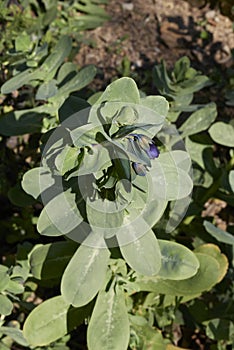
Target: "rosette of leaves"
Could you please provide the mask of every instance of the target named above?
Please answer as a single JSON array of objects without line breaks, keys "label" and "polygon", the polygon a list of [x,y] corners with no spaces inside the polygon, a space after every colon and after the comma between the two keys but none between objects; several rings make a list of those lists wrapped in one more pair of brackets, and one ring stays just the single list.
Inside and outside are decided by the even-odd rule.
[{"label": "rosette of leaves", "polygon": [[194,93],[202,89],[207,86],[211,85],[210,79],[206,76],[202,74],[191,66],[189,58],[185,56],[176,61],[174,68],[171,72],[168,72],[166,65],[164,61],[154,67],[153,72],[153,80],[154,84],[162,95],[166,97],[170,102],[170,110],[168,115],[168,119],[173,122],[177,120],[178,117],[182,111],[191,112],[195,110],[199,109],[203,107],[203,105],[190,105],[193,99]]},{"label": "rosette of leaves", "polygon": [[81,90],[92,81],[96,73],[96,68],[92,65],[87,66],[80,70],[73,62],[63,62],[69,56],[72,49],[72,38],[65,35],[60,37],[57,43],[49,50],[48,42],[40,43],[40,41],[33,43],[29,35],[25,33],[21,33],[15,40],[15,51],[8,55],[16,60],[11,66],[13,76],[8,79],[1,87],[1,94],[6,95],[18,90],[20,96],[27,94],[29,95],[24,104],[28,104],[27,108],[11,109],[3,114],[0,120],[0,124],[1,134],[7,136],[46,131],[58,124],[58,120],[57,116],[59,108],[72,92]]},{"label": "rosette of leaves", "polygon": [[[24,326],[24,335],[31,346],[45,345],[61,337],[81,322],[93,311],[88,328],[88,349],[127,349],[131,331],[140,332],[144,329],[149,338],[141,341],[151,342],[152,330],[144,322],[138,327],[135,319],[129,316],[131,295],[137,291],[164,293],[164,287],[167,295],[197,295],[203,291],[212,287],[220,278],[219,272],[210,280],[203,276],[206,272],[206,264],[218,266],[211,257],[198,257],[186,247],[176,243],[157,240],[152,228],[160,219],[169,201],[182,199],[189,195],[192,189],[192,182],[189,174],[190,162],[186,152],[170,150],[166,151],[164,146],[156,145],[157,141],[154,137],[163,127],[168,108],[168,104],[165,98],[160,96],[141,97],[135,82],[129,78],[122,78],[111,83],[102,94],[91,99],[92,105],[73,96],[66,101],[59,111],[61,124],[54,131],[43,137],[43,153],[41,166],[28,171],[23,178],[22,185],[25,191],[44,204],[37,223],[37,228],[40,234],[53,237],[62,235],[67,241],[53,243],[35,248],[30,257],[31,270],[35,278],[48,280],[52,278],[61,283],[61,295],[45,301],[29,315]],[[188,285],[193,277],[197,276],[194,285],[204,278],[196,291],[189,290]],[[166,344],[159,334],[159,344],[166,349]],[[51,318],[46,312],[50,308]],[[93,299],[97,296],[95,306]]]}]

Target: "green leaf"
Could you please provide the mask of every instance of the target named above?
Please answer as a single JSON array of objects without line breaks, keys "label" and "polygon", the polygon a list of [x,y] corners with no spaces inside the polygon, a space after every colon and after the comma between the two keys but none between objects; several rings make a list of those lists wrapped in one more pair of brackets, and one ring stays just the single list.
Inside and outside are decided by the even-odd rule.
[{"label": "green leaf", "polygon": [[118,79],[113,82],[109,85],[108,86],[101,96],[97,101],[96,104],[100,104],[107,101],[110,102],[126,102],[139,104],[140,102],[140,95],[136,84],[134,80],[130,78],[126,77],[125,77]]},{"label": "green leaf", "polygon": [[229,182],[233,193],[234,191],[234,170],[231,170],[229,174]]},{"label": "green leaf", "polygon": [[183,280],[191,277],[197,273],[199,266],[199,262],[195,254],[183,245],[173,242],[162,240],[158,240],[159,246],[161,251],[162,261],[161,270],[160,268],[159,275],[161,278],[175,280]]},{"label": "green leaf", "polygon": [[197,295],[205,291],[209,291],[220,279],[220,266],[216,259],[206,254],[196,253],[200,266],[196,275],[185,280],[174,281],[172,280],[164,280],[158,277],[152,278],[149,277],[139,278],[138,283],[140,290],[145,291],[151,291],[157,293],[168,295],[181,296],[190,296]]},{"label": "green leaf", "polygon": [[[137,237],[131,225],[126,227],[126,228],[116,235],[120,248],[122,254],[124,258],[130,267],[134,270],[141,274],[149,276],[155,275],[159,272],[161,265],[161,255],[159,245],[157,239],[154,234],[152,230],[149,230],[140,237]],[[127,235],[129,243],[126,246],[126,238],[122,235]]]},{"label": "green leaf", "polygon": [[216,341],[220,341],[224,340],[229,341],[234,338],[234,326],[232,321],[223,319],[221,318],[215,318],[203,323],[206,325],[206,333],[209,338],[214,340]]},{"label": "green leaf", "polygon": [[57,156],[55,160],[55,163],[56,167],[62,176],[67,172],[72,169],[78,165],[78,159],[79,149],[72,147],[68,145],[65,145],[65,146],[62,150]]},{"label": "green leaf", "polygon": [[182,134],[181,133],[181,137],[185,137],[191,135],[196,134],[204,130],[206,130],[215,119],[217,115],[217,111],[215,103],[211,103],[200,109],[199,110],[194,112],[182,125],[179,129],[179,130]]},{"label": "green leaf", "polygon": [[23,334],[26,339],[31,346],[44,346],[49,344],[53,342],[62,337],[74,328],[74,326],[79,325],[90,312],[90,305],[84,308],[71,308],[69,304],[65,302],[62,296],[57,296],[47,300],[35,308],[29,315],[26,320],[24,324],[23,330]]},{"label": "green leaf", "polygon": [[42,125],[42,121],[46,114],[42,111],[41,106],[33,109],[23,110],[18,110],[12,111],[3,115],[0,119],[0,133],[5,136],[10,136],[21,135],[31,133],[36,133],[41,131]]},{"label": "green leaf", "polygon": [[79,15],[77,19],[75,18],[71,18],[69,22],[70,22],[70,26],[76,30],[82,31],[95,28],[102,25],[104,21],[106,21],[109,17],[107,16],[103,17],[105,16],[90,15],[86,14],[84,15]]},{"label": "green leaf", "polygon": [[65,62],[60,68],[57,75],[57,82],[62,85],[69,80],[77,73],[77,69],[78,69],[77,65],[71,62]]},{"label": "green leaf", "polygon": [[209,233],[220,242],[232,245],[234,245],[234,236],[230,233],[222,230],[214,225],[210,222],[205,220],[203,224],[207,232]]},{"label": "green leaf", "polygon": [[69,95],[71,92],[83,89],[86,86],[92,81],[96,74],[96,68],[94,65],[90,65],[82,69],[72,78],[59,88],[58,93],[49,99],[49,101],[53,103],[57,103],[61,106],[62,104]]},{"label": "green leaf", "polygon": [[10,278],[8,272],[8,267],[4,266],[5,265],[0,265],[0,292],[5,290],[9,282],[10,282]]},{"label": "green leaf", "polygon": [[76,307],[79,307],[84,305],[91,301],[102,287],[105,279],[107,268],[108,261],[110,254],[109,250],[106,248],[88,246],[83,244],[78,249],[70,261],[63,275],[61,283],[61,292],[65,300],[69,303]]},{"label": "green leaf", "polygon": [[[50,6],[46,12],[42,17],[42,20],[43,26],[47,27],[45,26],[47,26],[56,19],[57,15],[59,8],[58,10],[57,2],[54,2],[55,4],[54,6]],[[54,5],[53,4],[53,1],[52,4],[50,2],[50,5]]]},{"label": "green leaf", "polygon": [[0,294],[0,314],[3,315],[10,315],[13,309],[13,303],[9,300],[7,296],[5,295]]},{"label": "green leaf", "polygon": [[6,288],[6,291],[13,294],[22,294],[24,291],[24,286],[18,282],[12,279],[11,279]]},{"label": "green leaf", "polygon": [[212,125],[208,131],[211,137],[216,143],[229,147],[234,147],[234,127],[232,124],[228,124],[223,122],[216,122],[216,123]]},{"label": "green leaf", "polygon": [[95,15],[95,17],[100,17],[109,18],[109,17],[106,12],[102,7],[100,7],[98,2],[94,1],[86,0],[81,1],[83,2],[79,1],[77,2],[76,7],[79,10],[84,13],[91,14]]},{"label": "green leaf", "polygon": [[71,193],[69,189],[59,194],[52,199],[43,209],[39,217],[37,225],[38,230],[42,235],[55,236],[66,234],[68,233],[78,226],[83,220],[83,219],[77,207],[76,202],[76,197],[75,193]]},{"label": "green leaf", "polygon": [[141,104],[146,107],[153,110],[158,113],[158,114],[166,117],[169,109],[169,104],[167,100],[164,97],[160,96],[147,96],[145,97],[140,99]]},{"label": "green leaf", "polygon": [[94,350],[98,349],[107,350],[127,350],[128,346],[129,338],[129,323],[127,311],[125,303],[124,293],[117,288],[116,293],[112,287],[108,292],[100,291],[92,314],[88,328],[87,338],[88,346],[89,350]]},{"label": "green leaf", "polygon": [[28,84],[31,80],[36,79],[38,76],[37,72],[32,70],[32,68],[29,68],[20,73],[19,73],[4,83],[1,88],[1,93],[4,94],[8,94],[15,90],[17,90],[24,85]]},{"label": "green leaf", "polygon": [[208,255],[212,257],[218,262],[219,266],[219,277],[218,282],[220,282],[226,274],[228,269],[228,265],[229,265],[227,257],[223,254],[222,254],[220,249],[217,245],[209,243],[208,244],[204,244],[197,247],[194,251],[194,253],[200,253]]},{"label": "green leaf", "polygon": [[61,106],[59,110],[59,116],[60,122],[62,122],[66,120],[66,119],[70,117],[75,113],[77,113],[85,109],[87,110],[90,106],[90,104],[86,101],[76,96],[71,95],[71,96],[68,97]]},{"label": "green leaf", "polygon": [[[84,156],[77,172],[77,175],[81,176],[83,175],[92,174],[107,168],[112,165],[109,153],[107,148],[100,144],[96,144],[98,145],[93,146],[91,150],[89,150],[85,149],[84,154]],[[81,138],[78,140],[82,142],[82,139]],[[85,135],[81,135],[84,136],[85,138]]]},{"label": "green leaf", "polygon": [[159,349],[162,350],[166,350],[166,344],[163,338],[161,331],[150,326],[146,319],[144,317],[138,316],[129,315],[131,324],[131,328],[133,328],[137,335],[142,341],[140,344],[141,344],[141,349],[144,350],[155,350]]},{"label": "green leaf", "polygon": [[87,217],[89,221],[92,231],[97,233],[106,238],[109,238],[115,235],[116,233],[121,227],[123,223],[124,215],[124,209],[115,208],[117,207],[115,200],[114,202],[104,199],[106,200],[99,199],[91,201],[88,198],[86,201],[86,205]]},{"label": "green leaf", "polygon": [[47,80],[47,81],[54,77],[54,73],[55,74],[57,70],[63,62],[65,58],[69,55],[72,47],[72,40],[70,37],[66,36],[62,36],[59,40],[55,47],[53,48],[52,52],[46,59],[40,68],[39,68],[41,72],[41,78]]},{"label": "green leaf", "polygon": [[8,192],[8,197],[13,204],[18,206],[21,207],[25,207],[30,206],[35,203],[35,200],[29,195],[25,193],[20,184],[16,184],[15,186],[11,188]]},{"label": "green leaf", "polygon": [[72,242],[68,242],[64,241],[65,242],[56,242],[40,246],[34,249],[30,255],[30,260],[31,272],[35,278],[40,279],[53,279],[61,277],[67,265],[74,253],[77,248],[76,244]]},{"label": "green leaf", "polygon": [[22,181],[22,187],[24,191],[32,196],[33,198],[38,199],[41,193],[48,189],[50,187],[54,185],[55,181],[49,169],[42,167],[37,167],[30,170],[24,174]]},{"label": "green leaf", "polygon": [[16,51],[29,52],[31,49],[33,44],[31,39],[29,35],[25,32],[22,32],[21,34],[16,37],[15,42],[15,49]]},{"label": "green leaf", "polygon": [[185,141],[186,149],[190,156],[192,160],[198,164],[202,169],[206,169],[205,158],[207,150],[212,150],[212,141],[209,141],[209,143],[205,142],[205,140],[202,142],[195,142],[188,137],[186,137]]},{"label": "green leaf", "polygon": [[12,327],[7,327],[4,326],[0,327],[0,334],[2,334],[6,335],[10,337],[17,343],[23,346],[28,347],[28,344],[26,340],[23,335],[22,331],[19,329]]},{"label": "green leaf", "polygon": [[37,91],[35,98],[37,100],[47,100],[55,95],[56,95],[57,91],[58,91],[57,82],[55,79],[53,79],[40,85]]},{"label": "green leaf", "polygon": [[163,200],[171,200],[180,199],[186,197],[191,193],[193,186],[192,180],[187,171],[183,170],[184,166],[186,169],[189,165],[189,159],[185,153],[186,158],[182,157],[184,152],[180,151],[174,158],[174,151],[162,153],[158,158],[151,162],[152,166],[150,169],[151,193],[150,193],[153,198],[157,198]]}]

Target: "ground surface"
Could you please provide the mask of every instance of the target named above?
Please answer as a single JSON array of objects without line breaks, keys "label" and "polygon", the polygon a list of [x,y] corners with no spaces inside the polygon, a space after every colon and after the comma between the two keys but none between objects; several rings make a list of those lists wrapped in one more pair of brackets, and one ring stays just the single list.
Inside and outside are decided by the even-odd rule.
[{"label": "ground surface", "polygon": [[134,0],[130,1],[124,0],[109,0],[106,9],[110,16],[110,20],[101,27],[89,32],[86,37],[91,44],[87,47],[87,42],[81,46],[79,53],[75,59],[81,66],[92,63],[98,67],[100,73],[95,82],[98,88],[104,86],[114,77],[125,73],[146,70],[162,59],[166,61],[168,67],[172,66],[179,57],[185,55],[190,58],[194,67],[207,73],[217,65],[221,70],[230,66],[232,61],[231,56],[231,51],[234,47],[234,38],[232,22],[228,17],[222,15],[218,9],[211,9],[208,5],[198,8],[183,0]]}]

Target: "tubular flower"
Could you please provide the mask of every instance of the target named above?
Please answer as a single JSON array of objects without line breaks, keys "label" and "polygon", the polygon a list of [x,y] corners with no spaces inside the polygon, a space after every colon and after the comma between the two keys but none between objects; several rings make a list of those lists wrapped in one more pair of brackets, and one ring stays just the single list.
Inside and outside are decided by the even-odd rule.
[{"label": "tubular flower", "polygon": [[134,154],[138,156],[140,159],[144,159],[144,161],[145,165],[140,162],[133,162],[132,166],[137,175],[144,176],[145,177],[147,168],[146,167],[148,164],[150,167],[150,160],[157,158],[159,155],[159,151],[152,139],[145,135],[139,134],[129,134],[127,138],[128,138],[129,141]]}]

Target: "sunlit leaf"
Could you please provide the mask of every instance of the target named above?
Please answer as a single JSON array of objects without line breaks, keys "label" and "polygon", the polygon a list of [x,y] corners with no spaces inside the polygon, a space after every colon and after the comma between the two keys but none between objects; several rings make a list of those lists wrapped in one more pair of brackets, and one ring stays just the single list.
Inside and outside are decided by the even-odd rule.
[{"label": "sunlit leaf", "polygon": [[[148,276],[155,275],[159,272],[161,265],[161,255],[159,245],[157,239],[154,234],[153,231],[149,230],[141,236],[137,237],[132,229],[131,231],[131,226],[125,228],[126,229],[119,233],[117,233],[117,238],[120,248],[122,254],[124,258],[130,267],[137,272]],[[128,240],[129,238],[130,243],[126,244],[126,238],[122,235],[129,235]]]},{"label": "sunlit leaf", "polygon": [[90,312],[90,304],[86,307],[82,308],[78,308],[74,309],[60,296],[56,296],[52,298],[45,301],[36,307],[29,315],[26,320],[24,324],[23,330],[23,334],[26,339],[31,346],[42,346],[47,345],[53,342],[62,337],[70,331],[77,325],[79,325]]},{"label": "sunlit leaf", "polygon": [[222,242],[228,244],[234,245],[234,236],[230,233],[222,230],[214,225],[210,222],[205,220],[203,224],[208,233],[209,233],[220,242]]},{"label": "sunlit leaf", "polygon": [[223,122],[216,122],[216,123],[212,125],[208,131],[211,137],[216,143],[229,147],[234,147],[234,127],[232,124],[228,124]]},{"label": "sunlit leaf", "polygon": [[107,248],[101,248],[98,246],[97,248],[89,246],[82,244],[78,249],[70,261],[63,275],[61,285],[61,292],[65,300],[69,303],[76,307],[82,306],[86,304],[92,300],[101,288],[104,282],[105,277],[107,269],[107,265],[110,254]]},{"label": "sunlit leaf", "polygon": [[173,242],[162,240],[158,240],[160,248],[162,259],[162,263],[161,268],[158,275],[162,278],[166,279],[179,280],[183,280],[191,277],[196,274],[199,267],[199,262],[195,254],[190,250],[184,246],[180,244]]},{"label": "sunlit leaf", "polygon": [[90,350],[102,349],[103,350],[127,350],[128,346],[129,338],[129,323],[126,305],[125,304],[125,300],[123,292],[119,289],[115,292],[112,287],[108,292],[104,291],[100,291],[89,323],[87,336],[88,346]]}]

